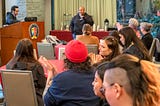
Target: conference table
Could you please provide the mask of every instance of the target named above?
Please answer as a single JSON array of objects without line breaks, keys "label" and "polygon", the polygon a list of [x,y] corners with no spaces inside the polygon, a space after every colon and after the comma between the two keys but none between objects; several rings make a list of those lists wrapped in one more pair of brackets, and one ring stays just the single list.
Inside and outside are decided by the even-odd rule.
[{"label": "conference table", "polygon": [[[72,37],[72,33],[69,31],[67,31],[63,30],[65,31],[59,30],[51,30],[50,33],[50,35],[56,36],[58,39],[63,40],[68,42],[69,41],[73,39]],[[93,30],[92,35],[96,36],[100,39],[101,39],[109,35],[109,31],[94,31]]]}]

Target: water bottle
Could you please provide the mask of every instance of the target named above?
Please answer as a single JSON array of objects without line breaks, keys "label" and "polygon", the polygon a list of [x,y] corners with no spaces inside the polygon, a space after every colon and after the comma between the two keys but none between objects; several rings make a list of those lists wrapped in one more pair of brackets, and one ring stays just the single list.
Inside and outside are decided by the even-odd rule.
[{"label": "water bottle", "polygon": [[104,27],[105,31],[108,31],[108,23],[105,23],[105,29]]}]

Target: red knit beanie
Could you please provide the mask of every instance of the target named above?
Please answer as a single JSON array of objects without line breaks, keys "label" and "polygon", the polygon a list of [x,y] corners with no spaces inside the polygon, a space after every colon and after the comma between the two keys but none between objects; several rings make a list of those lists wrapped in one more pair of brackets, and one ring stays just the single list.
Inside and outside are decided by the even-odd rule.
[{"label": "red knit beanie", "polygon": [[65,54],[67,59],[68,59],[72,62],[77,63],[84,62],[86,59],[88,55],[88,51],[85,45],[86,44],[84,44],[81,42],[77,40],[72,40],[69,42],[68,43],[65,48]]}]

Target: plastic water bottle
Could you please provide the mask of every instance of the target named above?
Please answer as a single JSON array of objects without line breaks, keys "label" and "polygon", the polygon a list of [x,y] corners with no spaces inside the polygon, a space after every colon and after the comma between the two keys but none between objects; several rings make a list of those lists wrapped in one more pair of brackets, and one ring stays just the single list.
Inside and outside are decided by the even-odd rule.
[{"label": "plastic water bottle", "polygon": [[96,31],[96,26],[97,25],[93,24],[93,31]]},{"label": "plastic water bottle", "polygon": [[97,25],[97,31],[99,31],[100,27],[101,26]]},{"label": "plastic water bottle", "polygon": [[105,29],[104,27],[105,31],[108,31],[108,23],[105,23]]}]

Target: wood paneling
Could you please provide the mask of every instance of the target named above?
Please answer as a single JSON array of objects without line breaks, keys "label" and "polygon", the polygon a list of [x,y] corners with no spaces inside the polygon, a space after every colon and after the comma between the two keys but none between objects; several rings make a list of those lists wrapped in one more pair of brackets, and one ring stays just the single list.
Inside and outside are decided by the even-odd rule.
[{"label": "wood paneling", "polygon": [[[44,40],[44,22],[21,22],[17,23],[4,27],[0,29],[1,37],[1,55],[2,65],[6,64],[12,57],[13,55],[13,51],[14,51],[19,40],[25,38],[29,38],[33,42],[33,46],[36,50],[37,48],[37,42],[40,42],[43,38]],[[28,35],[30,35],[29,30],[29,28],[31,24],[37,24],[39,28],[39,35],[37,39],[31,39],[32,38]]]}]

